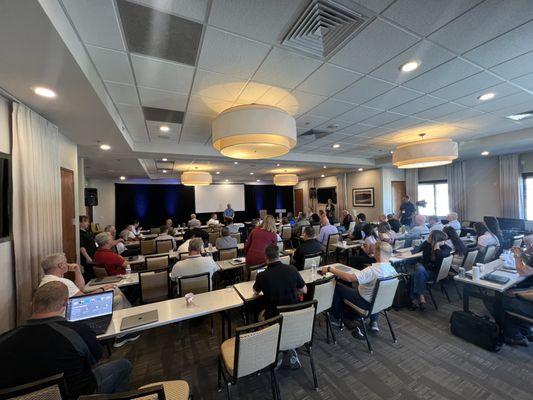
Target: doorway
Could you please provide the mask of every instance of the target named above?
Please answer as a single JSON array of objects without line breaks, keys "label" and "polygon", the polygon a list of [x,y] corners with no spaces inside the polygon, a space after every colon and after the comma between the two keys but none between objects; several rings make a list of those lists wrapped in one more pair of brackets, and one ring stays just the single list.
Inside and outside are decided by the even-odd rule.
[{"label": "doorway", "polygon": [[61,175],[61,198],[62,220],[62,237],[63,251],[65,254],[68,262],[76,262],[76,242],[75,219],[75,215],[74,180],[74,176],[73,171],[63,168],[60,169]]},{"label": "doorway", "polygon": [[406,192],[406,182],[404,181],[392,181],[391,183],[392,195],[392,212],[397,213],[400,207],[402,197],[405,196]]},{"label": "doorway", "polygon": [[299,212],[303,212],[303,189],[294,189],[295,213],[295,215],[298,215]]}]

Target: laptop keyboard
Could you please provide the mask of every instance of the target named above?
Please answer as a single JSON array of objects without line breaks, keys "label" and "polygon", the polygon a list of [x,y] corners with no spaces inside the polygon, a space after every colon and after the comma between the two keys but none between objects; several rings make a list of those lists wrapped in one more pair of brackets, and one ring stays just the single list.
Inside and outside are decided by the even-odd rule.
[{"label": "laptop keyboard", "polygon": [[98,318],[84,321],[80,321],[82,322],[89,326],[90,329],[97,335],[105,333],[110,323],[111,319],[111,318],[107,316],[104,318]]}]

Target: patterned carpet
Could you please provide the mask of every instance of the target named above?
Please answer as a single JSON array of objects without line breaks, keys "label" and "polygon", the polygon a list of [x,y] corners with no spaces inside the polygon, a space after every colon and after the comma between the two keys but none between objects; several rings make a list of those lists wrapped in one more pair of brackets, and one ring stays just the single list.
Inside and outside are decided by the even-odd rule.
[{"label": "patterned carpet", "polygon": [[[282,399],[447,399],[490,400],[503,399],[516,400],[533,398],[533,344],[530,348],[504,346],[499,353],[490,353],[449,334],[449,316],[462,305],[456,295],[452,297],[452,304],[448,304],[443,296],[437,293],[438,311],[430,307],[423,313],[405,310],[389,312],[399,343],[392,342],[385,320],[381,320],[381,333],[371,335],[375,354],[369,355],[365,342],[354,340],[348,330],[337,332],[337,345],[325,343],[325,327],[316,326],[314,351],[320,390],[313,391],[311,370],[306,355],[300,356],[303,368],[296,371],[283,369],[278,371]],[[219,320],[215,317],[215,335],[210,334],[209,319],[205,318],[147,331],[139,340],[113,351],[112,358],[126,357],[134,364],[134,370],[131,381],[132,388],[154,381],[181,379],[188,381],[195,399],[224,399],[226,394],[217,392],[217,360],[219,345]],[[232,390],[233,399],[271,399],[269,373],[242,379]],[[240,324],[239,313],[235,312],[232,320]],[[473,301],[474,309],[482,310],[482,305]]]}]

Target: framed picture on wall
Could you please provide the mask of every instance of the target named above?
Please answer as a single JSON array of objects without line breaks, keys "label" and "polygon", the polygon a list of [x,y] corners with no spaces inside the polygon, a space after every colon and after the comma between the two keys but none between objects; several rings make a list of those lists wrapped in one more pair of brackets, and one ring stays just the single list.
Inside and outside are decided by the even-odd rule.
[{"label": "framed picture on wall", "polygon": [[353,207],[374,207],[374,188],[357,188],[352,189]]}]

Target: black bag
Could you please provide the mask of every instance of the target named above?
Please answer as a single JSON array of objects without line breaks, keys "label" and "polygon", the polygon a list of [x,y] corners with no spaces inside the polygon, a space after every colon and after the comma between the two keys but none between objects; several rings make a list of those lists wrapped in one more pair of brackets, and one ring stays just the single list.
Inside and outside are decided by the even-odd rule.
[{"label": "black bag", "polygon": [[471,312],[459,311],[454,311],[451,316],[450,323],[451,333],[471,343],[490,351],[496,352],[500,350],[502,343],[500,335],[500,331],[498,325],[490,320],[489,317],[481,317]]},{"label": "black bag", "polygon": [[398,286],[393,302],[393,308],[396,309],[403,308],[409,306],[411,302],[410,293],[410,276],[407,274],[399,274],[398,276],[399,282]]}]

